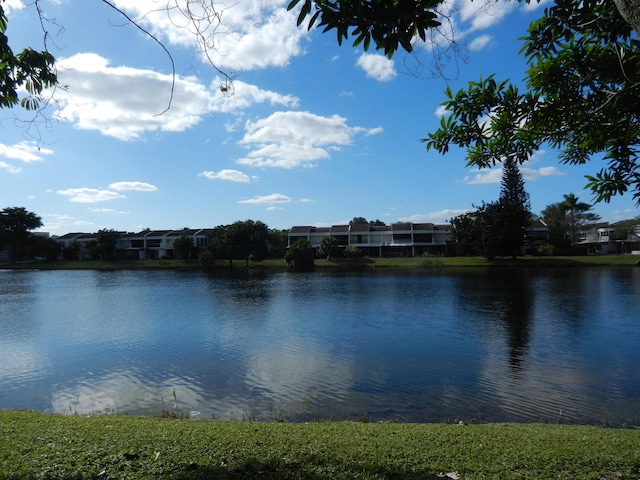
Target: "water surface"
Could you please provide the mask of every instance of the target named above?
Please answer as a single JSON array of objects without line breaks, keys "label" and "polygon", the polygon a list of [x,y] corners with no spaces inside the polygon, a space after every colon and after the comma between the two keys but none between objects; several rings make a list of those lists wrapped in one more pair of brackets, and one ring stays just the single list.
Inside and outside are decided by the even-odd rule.
[{"label": "water surface", "polygon": [[632,268],[497,269],[442,270],[432,273],[308,274],[245,272],[213,276],[165,271],[0,271],[0,408],[24,408],[65,413],[92,413],[105,412],[154,414],[174,406],[174,397],[196,417],[283,419],[290,421],[360,419],[428,422],[457,421],[573,422],[614,425],[640,424],[640,270]]}]

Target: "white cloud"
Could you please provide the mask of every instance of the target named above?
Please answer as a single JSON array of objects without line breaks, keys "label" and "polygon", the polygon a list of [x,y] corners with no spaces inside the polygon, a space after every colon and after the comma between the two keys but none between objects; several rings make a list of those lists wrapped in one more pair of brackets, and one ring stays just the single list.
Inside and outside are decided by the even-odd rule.
[{"label": "white cloud", "polygon": [[436,110],[435,115],[440,118],[443,117],[448,114],[448,111],[447,111],[445,106],[444,105],[440,105]]},{"label": "white cloud", "polygon": [[470,212],[472,209],[445,209],[443,210],[422,214],[418,214],[401,218],[397,221],[401,222],[422,223],[447,224],[451,218]]},{"label": "white cloud", "polygon": [[124,181],[120,182],[116,182],[109,185],[109,189],[119,191],[129,191],[152,192],[157,191],[157,187],[148,183],[143,182],[131,181]]},{"label": "white cloud", "polygon": [[[67,91],[58,90],[55,97],[61,107],[56,113],[56,118],[74,123],[77,129],[99,130],[102,134],[124,140],[134,140],[144,132],[159,131],[180,132],[192,127],[201,121],[205,115],[220,112],[226,113],[246,108],[257,103],[294,107],[299,103],[295,96],[277,94],[237,80],[232,85],[232,92],[221,92],[219,80],[214,80],[208,88],[195,77],[176,77],[171,98],[173,75],[123,66],[110,66],[107,59],[92,53],[82,53],[58,61],[59,84],[70,85]],[[171,108],[161,115],[171,100]]]},{"label": "white cloud", "polygon": [[525,167],[521,167],[520,170],[522,174],[524,180],[532,181],[540,179],[541,177],[556,176],[561,176],[566,175],[556,167],[550,166],[548,167],[542,167],[538,169],[533,169]]},{"label": "white cloud", "polygon": [[49,155],[53,153],[53,150],[48,149],[38,146],[36,142],[21,142],[11,146],[0,143],[0,156],[11,159],[18,160],[27,163],[41,160],[43,155]]},{"label": "white cloud", "polygon": [[367,54],[365,53],[360,56],[355,64],[365,72],[367,76],[375,79],[379,81],[388,81],[394,78],[397,74],[394,68],[394,62],[383,55],[377,54]]},{"label": "white cloud", "polygon": [[5,162],[0,161],[0,169],[3,169],[10,173],[19,173],[23,170],[22,169],[18,167],[14,167],[14,166]]},{"label": "white cloud", "polygon": [[492,39],[493,38],[489,35],[481,35],[470,42],[469,46],[469,50],[474,51],[479,51],[483,49]]},{"label": "white cloud", "polygon": [[287,203],[289,203],[293,200],[289,197],[278,193],[268,195],[264,196],[257,196],[251,199],[239,201],[238,203],[247,204],[264,204],[269,205]]},{"label": "white cloud", "polygon": [[90,208],[89,211],[96,213],[112,214],[115,215],[129,214],[131,212],[125,211],[124,211],[108,208]]},{"label": "white cloud", "polygon": [[[483,169],[476,169],[472,170],[472,174],[464,177],[462,182],[468,184],[495,184],[501,182],[503,169],[500,167],[493,167],[495,168]],[[546,167],[542,167],[538,169],[533,169],[525,166],[521,166],[520,171],[524,180],[529,181],[533,181],[538,180],[543,177],[554,176],[561,176],[565,174],[553,166]]]},{"label": "white cloud", "polygon": [[8,16],[10,15],[12,10],[20,10],[24,8],[24,5],[21,0],[5,0],[2,6],[4,10],[6,15]]},{"label": "white cloud", "polygon": [[468,175],[463,178],[462,182],[468,184],[493,184],[501,182],[502,174],[502,167],[497,168],[479,169],[472,170],[472,174]]},{"label": "white cloud", "polygon": [[236,163],[257,167],[267,167],[294,168],[302,165],[309,166],[318,160],[324,159],[330,156],[327,149],[348,145],[359,132],[366,135],[379,133],[383,130],[379,128],[369,129],[358,127],[349,127],[346,123],[346,119],[337,115],[330,117],[318,116],[308,112],[277,112],[266,118],[260,119],[254,122],[248,121],[245,126],[246,133],[239,143],[243,145],[249,145],[253,149],[245,158],[239,159]]},{"label": "white cloud", "polygon": [[[287,11],[282,0],[269,0],[238,2],[231,2],[228,7],[219,2],[188,2],[188,8],[197,16],[205,15],[213,20],[209,23],[202,21],[196,25],[181,13],[187,9],[186,0],[178,0],[174,3],[180,8],[158,8],[157,0],[116,0],[114,5],[130,13],[156,36],[172,44],[190,48],[207,54],[201,56],[203,61],[212,63],[223,70],[245,71],[265,68],[271,66],[286,66],[291,58],[302,53],[300,42],[308,33],[306,28],[298,28],[296,25],[297,13]],[[210,10],[213,6],[219,15],[215,17],[209,12],[203,12],[201,4]],[[196,29],[200,30],[201,36],[195,34]],[[207,44],[202,45],[201,38]]]},{"label": "white cloud", "polygon": [[468,31],[475,31],[489,28],[501,22],[505,17],[516,9],[519,3],[515,2],[498,2],[485,0],[477,2],[460,1],[456,4],[459,8],[461,20],[466,23],[470,23],[471,27]]},{"label": "white cloud", "polygon": [[250,183],[250,179],[249,176],[240,171],[231,169],[224,169],[216,173],[212,171],[204,171],[197,175],[213,180],[216,179],[224,180],[241,183]]},{"label": "white cloud", "polygon": [[58,194],[69,197],[70,202],[83,203],[94,203],[119,199],[126,198],[125,196],[108,190],[101,190],[89,188],[74,188],[70,189],[56,191]]}]

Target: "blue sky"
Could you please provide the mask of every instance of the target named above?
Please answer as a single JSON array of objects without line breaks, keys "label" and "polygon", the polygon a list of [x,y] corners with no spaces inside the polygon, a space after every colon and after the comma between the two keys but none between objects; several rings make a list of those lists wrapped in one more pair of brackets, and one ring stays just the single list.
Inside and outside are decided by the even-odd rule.
[{"label": "blue sky", "polygon": [[[351,47],[351,41],[338,47],[335,34],[295,27],[297,12],[286,12],[287,0],[237,0],[221,11],[221,23],[206,32],[216,45],[205,59],[196,37],[177,9],[167,9],[175,0],[113,0],[115,4],[161,40],[173,56],[177,76],[170,110],[162,114],[171,98],[172,64],[162,48],[103,2],[80,0],[41,1],[45,16],[56,22],[45,25],[49,33],[48,46],[57,59],[60,84],[68,87],[56,91],[45,123],[20,124],[15,118],[29,119],[29,112],[0,109],[0,208],[22,206],[43,217],[43,230],[55,234],[111,228],[124,231],[210,227],[247,219],[260,220],[272,228],[287,229],[294,225],[326,226],[344,223],[357,216],[385,221],[443,222],[499,195],[500,169],[480,170],[465,167],[464,151],[454,148],[446,156],[426,151],[420,139],[438,128],[445,87],[464,88],[468,82],[495,72],[500,79],[520,80],[526,67],[517,53],[528,24],[539,16],[544,5],[456,0],[449,4],[445,35],[453,34],[463,49],[444,66],[444,75],[434,76],[432,46],[418,43],[412,55],[400,50],[391,61],[376,52]],[[560,165],[553,150],[540,151],[522,169],[534,214],[572,192],[588,203],[592,198],[583,175],[595,174],[601,167],[599,160],[580,167]],[[41,50],[44,34],[32,2],[8,0],[3,4],[9,15],[8,35],[14,52],[28,45]],[[630,195],[594,207],[604,220],[613,221],[640,215]],[[224,79],[212,65],[235,77],[228,92],[221,92]],[[440,35],[434,45],[445,46]]]}]

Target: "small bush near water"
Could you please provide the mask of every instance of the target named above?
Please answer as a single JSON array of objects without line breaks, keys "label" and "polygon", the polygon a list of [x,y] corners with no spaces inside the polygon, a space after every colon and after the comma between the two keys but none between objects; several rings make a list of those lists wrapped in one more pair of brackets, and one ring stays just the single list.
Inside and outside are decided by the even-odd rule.
[{"label": "small bush near water", "polygon": [[241,479],[250,478],[273,479],[453,479],[575,479],[604,480],[640,478],[640,431],[630,429],[608,429],[596,427],[536,424],[492,424],[476,425],[436,424],[386,424],[339,422],[294,423],[264,423],[204,420],[175,420],[141,417],[115,416],[67,416],[21,411],[0,411],[0,479]]}]

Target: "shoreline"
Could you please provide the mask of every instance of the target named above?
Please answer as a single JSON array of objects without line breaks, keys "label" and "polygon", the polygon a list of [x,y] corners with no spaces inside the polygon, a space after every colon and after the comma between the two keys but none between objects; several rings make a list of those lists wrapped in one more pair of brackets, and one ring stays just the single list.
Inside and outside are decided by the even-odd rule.
[{"label": "shoreline", "polygon": [[[399,269],[424,270],[450,268],[556,267],[601,267],[640,266],[640,255],[591,255],[589,256],[563,256],[500,258],[488,261],[481,257],[410,257],[398,258],[392,257],[351,259],[316,259],[314,271],[333,269],[347,271],[365,271],[369,269]],[[125,260],[103,261],[90,260],[68,261],[27,261],[15,263],[0,263],[0,270],[100,270],[104,271],[121,270],[165,270],[211,272],[237,271],[247,269],[245,260],[233,260],[233,268],[229,268],[228,260],[221,260],[220,265],[212,269],[203,268],[197,260],[182,261],[184,260],[164,259],[166,260]],[[261,261],[250,261],[248,268],[269,271],[291,271],[282,259],[270,259]]]}]

